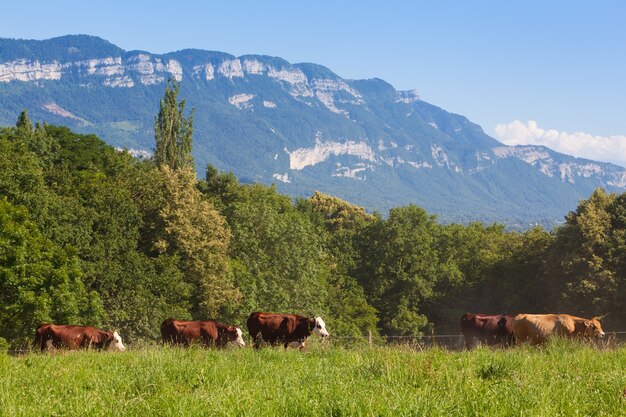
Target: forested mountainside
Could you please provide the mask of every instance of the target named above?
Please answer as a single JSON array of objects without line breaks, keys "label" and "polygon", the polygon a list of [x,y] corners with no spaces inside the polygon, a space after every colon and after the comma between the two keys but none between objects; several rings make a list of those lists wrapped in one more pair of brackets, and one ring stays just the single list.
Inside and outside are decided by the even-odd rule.
[{"label": "forested mountainside", "polygon": [[398,91],[381,79],[346,80],[319,64],[293,64],[276,57],[249,55],[236,57],[226,53],[190,49],[159,55],[143,51],[126,51],[96,36],[64,36],[43,41],[0,39],[0,125],[11,125],[21,110],[28,109],[33,119],[66,126],[80,133],[95,133],[112,146],[126,148],[144,156],[153,152],[153,121],[164,86],[169,78],[182,82],[181,93],[190,108],[195,108],[194,153],[198,175],[203,175],[208,163],[223,171],[231,171],[244,183],[275,184],[278,191],[294,197],[307,197],[317,190],[386,215],[390,208],[413,203],[437,215],[444,222],[498,221],[511,228],[526,229],[535,223],[550,227],[562,222],[565,214],[597,187],[622,193],[626,186],[626,170],[615,165],[574,158],[537,146],[512,147],[501,144],[463,116],[452,114],[420,99],[416,91]]}]

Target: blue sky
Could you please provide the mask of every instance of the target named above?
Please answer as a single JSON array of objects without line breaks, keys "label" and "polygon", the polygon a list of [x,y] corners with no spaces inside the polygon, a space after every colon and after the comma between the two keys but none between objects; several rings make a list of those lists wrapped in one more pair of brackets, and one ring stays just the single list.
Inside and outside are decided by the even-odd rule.
[{"label": "blue sky", "polygon": [[424,100],[469,118],[483,127],[487,133],[507,143],[540,143],[570,154],[626,164],[626,1],[403,1],[325,1],[305,2],[283,1],[116,1],[98,2],[76,1],[30,1],[27,8],[22,1],[3,0],[0,37],[41,39],[68,34],[82,33],[100,36],[127,50],[138,49],[159,53],[189,48],[223,51],[238,55],[250,53],[279,56],[291,62],[313,62],[325,65],[344,78],[382,78],[400,89],[416,89]]}]

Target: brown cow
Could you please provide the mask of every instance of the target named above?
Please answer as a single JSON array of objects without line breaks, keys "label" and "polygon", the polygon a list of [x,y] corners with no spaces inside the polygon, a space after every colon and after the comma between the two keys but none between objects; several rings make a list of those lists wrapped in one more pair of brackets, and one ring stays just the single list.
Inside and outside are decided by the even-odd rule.
[{"label": "brown cow", "polygon": [[253,339],[255,348],[259,348],[261,340],[270,343],[273,347],[282,344],[286,347],[303,348],[307,337],[313,333],[321,337],[327,337],[329,334],[321,317],[313,317],[309,318],[292,314],[277,314],[257,312],[252,312],[247,320],[247,325],[251,338]]},{"label": "brown cow", "polygon": [[550,336],[560,336],[573,337],[577,336],[586,337],[605,337],[598,318],[587,319],[565,314],[518,314],[513,321],[513,331],[516,338],[520,343],[528,341],[535,345],[545,343]]},{"label": "brown cow", "polygon": [[466,313],[461,318],[460,326],[465,342],[466,349],[471,349],[475,344],[476,340],[487,345],[492,346],[499,344],[506,346],[511,346],[515,341],[512,328],[513,315],[490,315]]},{"label": "brown cow", "polygon": [[200,340],[207,346],[225,347],[229,343],[233,343],[241,347],[245,346],[241,329],[236,326],[230,326],[214,321],[185,321],[169,318],[162,323],[161,328],[161,334],[164,343],[179,344],[188,346]]},{"label": "brown cow", "polygon": [[121,338],[117,332],[106,331],[89,326],[67,325],[58,325],[47,323],[43,323],[36,329],[35,336],[34,345],[39,347],[41,351],[64,348],[72,350],[83,348],[95,348],[99,350],[104,349],[123,351],[126,350]]}]

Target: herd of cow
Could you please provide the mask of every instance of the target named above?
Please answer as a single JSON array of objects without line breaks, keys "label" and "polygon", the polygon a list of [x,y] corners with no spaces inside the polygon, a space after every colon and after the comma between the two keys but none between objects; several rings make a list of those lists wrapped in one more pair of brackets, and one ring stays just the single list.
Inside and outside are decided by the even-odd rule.
[{"label": "herd of cow", "polygon": [[[291,314],[277,314],[254,312],[247,318],[247,328],[256,348],[260,347],[262,342],[268,343],[274,346],[282,345],[300,349],[304,348],[306,338],[312,334],[327,338],[329,334],[321,317],[307,317]],[[35,331],[34,346],[42,351],[50,351],[63,348],[71,350],[85,348],[105,349],[122,351],[126,349],[118,332],[107,331],[88,326],[66,325],[58,325],[47,323],[42,323]],[[241,327],[227,325],[214,321],[186,321],[169,318],[161,324],[161,334],[163,343],[188,346],[198,342],[207,346],[224,347],[230,343],[241,347],[245,346]]]},{"label": "herd of cow", "polygon": [[[565,314],[486,315],[466,313],[462,316],[460,324],[466,347],[470,349],[478,342],[492,346],[497,345],[510,346],[516,343],[530,342],[534,344],[544,343],[550,336],[581,337],[603,337],[604,333],[598,318],[586,319]],[[273,345],[303,349],[308,336],[312,334],[326,338],[329,334],[321,317],[307,317],[291,314],[277,314],[254,312],[247,319],[247,327],[255,348],[259,348],[263,342]],[[49,351],[64,348],[73,350],[83,348],[107,349],[122,351],[126,349],[118,332],[107,331],[88,326],[43,324],[36,329],[34,343],[41,351]],[[161,334],[163,343],[188,346],[198,342],[207,346],[224,347],[229,343],[241,347],[245,346],[241,327],[227,325],[214,321],[186,321],[169,318],[161,324]]]},{"label": "herd of cow", "polygon": [[477,341],[491,346],[496,345],[510,346],[516,343],[530,342],[535,345],[545,343],[550,336],[601,338],[605,336],[598,317],[587,319],[565,314],[529,314],[507,315],[488,315],[465,313],[461,319],[461,331],[465,340],[465,345],[468,349],[472,348]]}]

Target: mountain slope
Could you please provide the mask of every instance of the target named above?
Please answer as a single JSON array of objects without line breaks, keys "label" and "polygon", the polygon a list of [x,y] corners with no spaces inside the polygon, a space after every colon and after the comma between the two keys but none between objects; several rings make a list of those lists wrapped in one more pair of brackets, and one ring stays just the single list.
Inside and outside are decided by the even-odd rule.
[{"label": "mountain slope", "polygon": [[223,170],[232,170],[242,181],[273,183],[283,192],[296,196],[308,196],[316,189],[384,213],[389,208],[414,202],[447,221],[497,221],[524,227],[531,223],[556,224],[598,185],[617,192],[626,189],[626,170],[614,165],[573,158],[542,147],[508,147],[485,134],[479,126],[462,117],[422,101],[414,91],[397,91],[382,79],[344,80],[327,68],[312,63],[292,64],[280,58],[255,55],[237,57],[224,53],[190,49],[159,55],[141,51],[125,51],[97,37],[78,35],[41,41],[0,39],[0,125],[13,124],[19,112],[27,107],[33,120],[67,125],[81,132],[95,132],[111,145],[150,152],[153,147],[153,123],[166,80],[171,77],[182,82],[181,95],[195,112],[194,156],[201,176],[208,162]]}]

